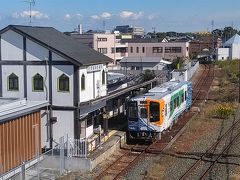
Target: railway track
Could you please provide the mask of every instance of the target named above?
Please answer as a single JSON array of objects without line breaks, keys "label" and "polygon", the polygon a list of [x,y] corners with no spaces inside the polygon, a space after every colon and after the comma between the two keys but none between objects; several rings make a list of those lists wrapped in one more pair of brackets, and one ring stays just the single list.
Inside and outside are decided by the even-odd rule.
[{"label": "railway track", "polygon": [[[235,140],[240,137],[240,132],[235,132],[235,134],[234,135],[234,130],[236,130],[239,128],[240,124],[240,119],[236,121],[235,121],[231,127],[213,144],[211,146],[193,165],[179,178],[182,180],[189,178],[190,176],[194,174],[195,171],[198,171],[201,165],[201,163],[203,163],[207,160],[209,159],[209,154],[214,154],[214,152],[217,148],[217,147],[220,143],[224,143],[224,140],[230,136],[230,139],[228,143],[223,148],[214,160],[212,160],[208,168],[202,172],[200,176],[201,178],[199,179],[206,179],[206,178],[209,174],[213,168],[218,162],[219,160],[224,154],[226,152],[230,149]],[[204,167],[207,166],[206,164]],[[199,174],[198,175],[199,177]]]},{"label": "railway track", "polygon": [[[114,163],[109,166],[103,171],[95,178],[96,180],[103,179],[118,179],[124,175],[135,163],[145,156],[156,155],[161,153],[164,149],[184,126],[185,126],[189,119],[190,119],[198,112],[189,111],[180,116],[176,124],[172,127],[170,131],[163,133],[160,140],[155,140],[152,144],[148,145],[138,145],[140,144],[129,146],[128,144],[128,148],[121,148],[122,155],[115,160]],[[195,102],[202,102],[206,97],[212,81],[213,79],[213,73],[211,65],[205,65],[203,72],[200,79],[198,81],[193,87],[193,105],[198,106],[199,104]],[[206,92],[203,95],[202,91]],[[210,75],[210,80],[209,78]]]}]

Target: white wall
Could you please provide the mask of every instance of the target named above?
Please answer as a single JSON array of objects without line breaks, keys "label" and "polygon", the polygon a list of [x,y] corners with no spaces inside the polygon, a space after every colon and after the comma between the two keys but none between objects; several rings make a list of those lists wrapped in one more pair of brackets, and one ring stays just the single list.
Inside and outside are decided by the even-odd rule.
[{"label": "white wall", "polygon": [[47,111],[45,110],[41,110],[41,147],[43,148],[45,145],[48,149],[49,147],[49,139],[48,139],[50,136],[51,135],[47,133],[51,133],[50,132],[47,126],[48,122],[47,115],[48,117]]},{"label": "white wall", "polygon": [[34,42],[28,39],[26,41],[26,59],[29,61],[39,61],[48,59],[49,55],[49,51],[45,48]]},{"label": "white wall", "polygon": [[[102,85],[102,71],[104,70],[106,74],[107,70],[106,65],[103,65],[103,67],[101,70],[93,72],[87,72],[87,67],[81,67],[79,71],[79,75],[80,91],[80,102],[83,102],[91,100],[99,96],[105,96],[107,93],[107,78],[106,80],[107,73],[105,76],[105,85]],[[83,73],[85,76],[85,90],[81,90],[81,79]],[[94,79],[94,83],[93,81]],[[99,83],[99,87],[98,85]]]},{"label": "white wall", "polygon": [[240,59],[240,44],[233,44],[232,46],[232,50],[231,48],[232,52],[231,55],[232,55],[231,59]]},{"label": "white wall", "polygon": [[54,125],[53,123],[53,139],[57,142],[59,142],[59,139],[60,137],[68,135],[69,138],[74,139],[74,112],[72,111],[53,111],[53,117],[57,117],[57,121]]},{"label": "white wall", "polygon": [[[62,106],[73,106],[73,91],[74,87],[73,80],[74,66],[72,65],[53,65],[52,68],[52,76],[53,80],[52,85],[52,101],[53,105]],[[58,89],[58,79],[63,73],[69,77],[69,92],[59,92]]]},{"label": "white wall", "polygon": [[[2,68],[2,87],[3,97],[10,97],[23,98],[24,96],[24,83],[23,66],[21,65],[3,65]],[[19,90],[17,91],[8,91],[8,76],[13,73],[18,76],[19,84]]]},{"label": "white wall", "polygon": [[11,30],[4,32],[1,36],[1,50],[2,60],[17,60],[22,61],[23,59],[23,37],[20,35]]},{"label": "white wall", "polygon": [[230,49],[228,48],[218,48],[217,51],[217,59],[220,60],[226,60],[232,57],[230,57],[230,52],[229,54]]}]

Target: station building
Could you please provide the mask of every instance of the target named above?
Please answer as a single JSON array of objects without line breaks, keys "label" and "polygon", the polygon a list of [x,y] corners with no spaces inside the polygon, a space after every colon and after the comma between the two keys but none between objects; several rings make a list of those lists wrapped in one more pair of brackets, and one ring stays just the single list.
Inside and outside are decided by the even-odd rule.
[{"label": "station building", "polygon": [[93,134],[93,128],[94,120],[93,116],[103,112],[104,104],[94,108],[81,111],[81,103],[86,103],[90,100],[107,95],[107,82],[106,77],[107,69],[107,65],[112,59],[80,43],[68,36],[51,27],[36,27],[28,26],[10,25],[0,31],[0,97],[9,98],[24,98],[31,101],[46,101],[50,104],[43,110],[41,110],[41,147],[51,148],[53,141],[58,142],[59,138],[65,135],[72,139],[77,139],[81,137],[87,137]]}]

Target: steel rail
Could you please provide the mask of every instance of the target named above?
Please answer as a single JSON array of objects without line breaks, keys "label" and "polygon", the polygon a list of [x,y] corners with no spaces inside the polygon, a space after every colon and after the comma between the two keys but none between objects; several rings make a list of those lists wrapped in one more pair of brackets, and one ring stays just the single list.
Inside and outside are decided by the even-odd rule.
[{"label": "steel rail", "polygon": [[238,123],[240,123],[240,119],[235,122],[234,123],[228,130],[228,131],[224,133],[226,134],[224,134],[213,144],[212,145],[205,153],[205,154],[202,155],[201,158],[192,165],[180,178],[180,180],[185,179],[196,169],[203,160],[203,158],[219,144],[223,138],[224,138],[231,133],[234,128],[235,128]]}]

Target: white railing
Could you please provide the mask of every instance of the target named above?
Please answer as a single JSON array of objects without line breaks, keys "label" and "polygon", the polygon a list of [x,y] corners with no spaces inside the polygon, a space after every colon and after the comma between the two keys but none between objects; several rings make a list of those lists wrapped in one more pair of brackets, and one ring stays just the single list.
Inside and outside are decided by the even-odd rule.
[{"label": "white railing", "polygon": [[87,139],[75,139],[73,140],[69,139],[68,142],[67,153],[68,157],[82,157],[86,158],[88,153],[87,150]]}]

